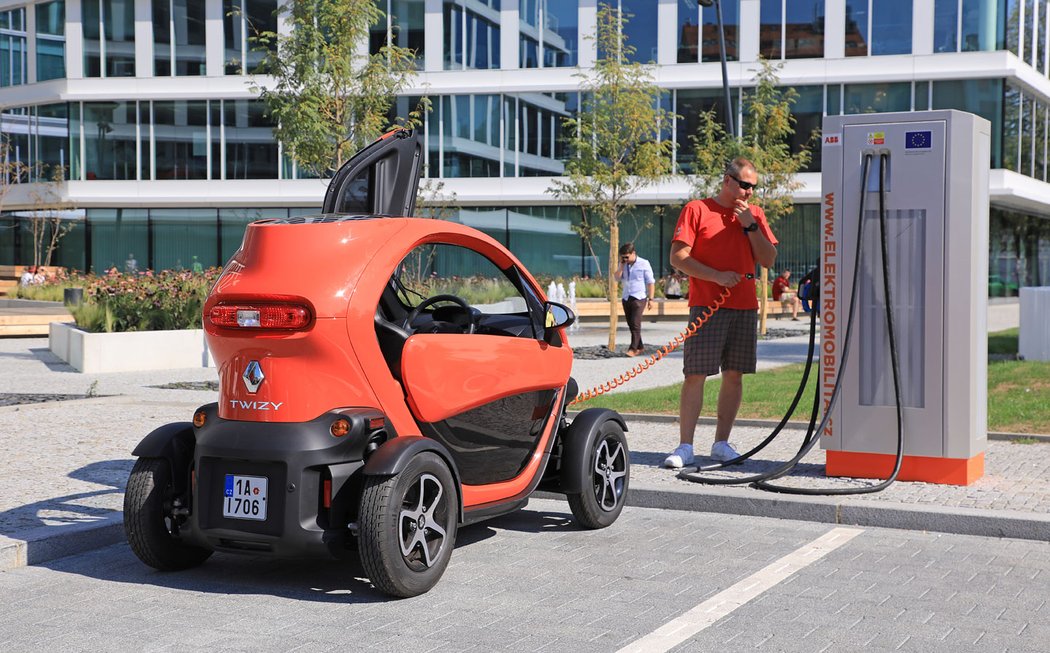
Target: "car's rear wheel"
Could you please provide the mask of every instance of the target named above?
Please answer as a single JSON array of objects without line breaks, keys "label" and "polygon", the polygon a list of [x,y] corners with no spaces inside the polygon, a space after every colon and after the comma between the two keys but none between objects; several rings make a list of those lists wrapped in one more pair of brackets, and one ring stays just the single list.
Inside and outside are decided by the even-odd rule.
[{"label": "car's rear wheel", "polygon": [[628,444],[623,430],[614,420],[608,420],[593,434],[583,452],[588,458],[584,463],[589,474],[589,482],[580,494],[567,494],[567,499],[573,515],[578,524],[589,529],[605,528],[615,522],[624,506],[628,490],[630,469]]},{"label": "car's rear wheel", "polygon": [[359,521],[359,547],[362,565],[375,586],[385,593],[400,597],[416,596],[429,590],[438,582],[448,564],[454,546],[458,521],[458,493],[448,467],[437,454],[425,452],[414,457],[401,473],[387,477],[369,477],[365,483]]},{"label": "car's rear wheel", "polygon": [[175,571],[198,566],[212,554],[211,550],[187,544],[177,538],[175,534],[177,527],[174,512],[174,496],[171,478],[171,465],[165,458],[138,458],[132,470],[125,493],[123,510],[125,533],[131,549],[141,561],[150,566],[163,571]]}]

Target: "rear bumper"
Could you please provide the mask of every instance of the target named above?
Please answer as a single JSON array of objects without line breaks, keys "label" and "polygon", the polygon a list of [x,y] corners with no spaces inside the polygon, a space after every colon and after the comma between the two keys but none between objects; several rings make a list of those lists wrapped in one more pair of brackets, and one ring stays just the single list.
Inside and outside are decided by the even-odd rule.
[{"label": "rear bumper", "polygon": [[[293,423],[268,423],[225,420],[218,416],[216,403],[202,408],[207,417],[204,427],[195,428],[194,479],[192,486],[192,513],[179,535],[187,542],[215,550],[290,557],[343,557],[352,541],[349,524],[356,521],[362,480],[363,459],[370,439],[390,437],[385,428],[374,425],[384,415],[372,409],[355,409],[327,413],[309,422]],[[223,510],[226,476],[231,474],[267,478],[266,520],[257,520],[224,517]],[[347,418],[351,424],[350,433],[338,439],[329,432],[333,420]],[[330,504],[325,505],[325,482],[330,483]]]}]

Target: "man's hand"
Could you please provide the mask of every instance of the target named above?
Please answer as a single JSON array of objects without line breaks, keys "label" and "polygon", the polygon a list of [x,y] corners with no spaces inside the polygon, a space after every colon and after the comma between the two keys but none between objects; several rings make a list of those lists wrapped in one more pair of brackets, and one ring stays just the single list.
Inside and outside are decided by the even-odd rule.
[{"label": "man's hand", "polygon": [[750,210],[750,206],[744,199],[735,199],[734,211],[739,223],[744,227],[748,227],[756,221]]},{"label": "man's hand", "polygon": [[742,278],[742,275],[733,271],[719,271],[713,275],[713,281],[724,287],[731,288],[738,284]]}]

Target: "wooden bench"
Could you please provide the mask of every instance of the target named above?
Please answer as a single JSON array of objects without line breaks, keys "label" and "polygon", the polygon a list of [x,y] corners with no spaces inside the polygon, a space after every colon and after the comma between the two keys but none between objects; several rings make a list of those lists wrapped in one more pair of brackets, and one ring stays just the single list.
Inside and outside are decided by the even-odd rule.
[{"label": "wooden bench", "polygon": [[[645,313],[643,319],[658,319],[662,317],[688,317],[690,310],[686,299],[675,300],[655,299],[653,308]],[[609,314],[609,305],[606,300],[585,298],[587,299],[577,299],[576,308],[576,314],[581,319],[594,319],[607,318]],[[767,316],[790,315],[790,309],[780,302],[769,300],[767,304]]]}]

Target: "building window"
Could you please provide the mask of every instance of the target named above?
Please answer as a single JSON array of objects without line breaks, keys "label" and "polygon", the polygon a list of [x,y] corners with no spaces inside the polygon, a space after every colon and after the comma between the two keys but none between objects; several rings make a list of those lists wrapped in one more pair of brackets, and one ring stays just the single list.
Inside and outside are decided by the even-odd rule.
[{"label": "building window", "polygon": [[6,11],[0,11],[0,87],[24,84],[27,80],[27,38],[25,28],[25,8],[18,8]]},{"label": "building window", "polygon": [[84,146],[84,178],[88,180],[102,179],[107,180],[133,180],[138,178],[136,153],[138,128],[137,119],[137,102],[83,102],[82,134]]},{"label": "building window", "polygon": [[556,67],[576,66],[578,59],[578,0],[519,0],[520,32],[519,64],[521,68]]},{"label": "building window", "polygon": [[266,106],[260,101],[254,100],[225,100],[223,104],[223,141],[225,145],[225,179],[275,179],[278,173],[278,149],[272,133],[272,124],[265,115]]},{"label": "building window", "polygon": [[912,91],[910,82],[896,82],[892,83],[860,84],[844,84],[844,114],[853,114],[911,111]]},{"label": "building window", "polygon": [[64,78],[66,74],[65,69],[65,5],[64,0],[57,0],[36,5],[36,45],[37,81],[43,81]]},{"label": "building window", "polygon": [[[1004,113],[1004,94],[1017,93],[1011,89],[1005,89],[1003,79],[978,79],[966,80],[934,81],[931,86],[931,109],[956,109],[976,114],[990,121],[991,125],[991,168],[1012,167],[1003,164],[1003,149],[1006,142],[1011,142],[1011,156],[1016,153],[1017,131],[1016,114],[1008,110]],[[1016,99],[1016,95],[1005,95]]]},{"label": "building window", "polygon": [[375,54],[379,53],[380,49],[388,44],[411,50],[415,53],[415,68],[422,71],[424,62],[424,28],[425,0],[380,0],[379,5],[385,14],[379,22],[370,29],[370,53]]},{"label": "building window", "polygon": [[206,76],[205,33],[205,0],[154,0],[153,5],[154,51],[154,76]]},{"label": "building window", "polygon": [[500,0],[444,0],[444,62],[446,70],[477,69],[498,69],[500,65],[500,35],[499,24]]},{"label": "building window", "polygon": [[789,139],[792,154],[796,154],[804,148],[808,148],[811,154],[809,166],[802,172],[819,172],[821,168],[821,147],[819,138],[814,138],[814,134],[819,134],[822,128],[824,95],[824,90],[822,86],[799,86],[793,88],[798,94],[796,101],[791,107],[791,113],[795,120],[794,130]]},{"label": "building window", "polygon": [[[1008,20],[1012,20],[1015,26],[1019,20],[1019,6],[1016,0],[1003,0],[999,2],[992,2],[988,0],[935,0],[934,33],[934,52],[987,51],[1003,50],[1007,48],[1007,37],[1006,28]],[[1017,53],[1017,38],[1015,34],[1011,39],[1014,43],[1012,50]],[[1045,21],[1041,21],[1041,28],[1045,34]],[[1045,13],[1045,2],[1043,8]]]},{"label": "building window", "polygon": [[[678,63],[694,63],[698,61],[720,61],[720,49],[716,6],[704,7],[694,0],[678,0],[678,32],[679,36]],[[739,0],[721,0],[725,40],[726,60],[738,60]],[[655,21],[655,15],[650,6],[643,9],[651,16],[651,20]]]},{"label": "building window", "polygon": [[760,11],[760,54],[767,59],[820,58],[824,56],[824,36],[825,4],[824,0],[761,0]]},{"label": "building window", "polygon": [[257,73],[266,53],[254,45],[250,39],[264,32],[277,33],[277,5],[275,0],[223,0],[224,32],[224,69],[226,75],[240,75]]},{"label": "building window", "polygon": [[84,0],[82,6],[84,77],[135,77],[134,4],[133,0]]},{"label": "building window", "polygon": [[912,0],[848,0],[846,4],[846,21],[845,50],[846,56],[857,56],[907,54],[912,53]]},{"label": "building window", "polygon": [[[675,137],[677,145],[677,161],[683,173],[692,173],[695,159],[695,149],[691,138],[697,134],[700,123],[698,116],[714,108],[716,121],[721,125],[726,126],[726,110],[724,94],[722,88],[708,88],[706,89],[682,89],[675,91],[675,101],[674,112],[680,116],[676,121]],[[734,116],[738,116],[739,98],[739,89],[732,89],[732,97]],[[740,121],[736,119],[735,124],[739,125]]]},{"label": "building window", "polygon": [[154,162],[157,179],[209,179],[211,128],[206,101],[180,101],[153,102],[153,120]]}]

